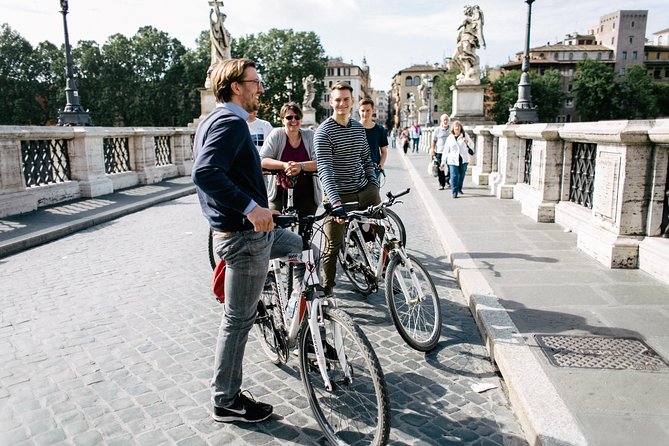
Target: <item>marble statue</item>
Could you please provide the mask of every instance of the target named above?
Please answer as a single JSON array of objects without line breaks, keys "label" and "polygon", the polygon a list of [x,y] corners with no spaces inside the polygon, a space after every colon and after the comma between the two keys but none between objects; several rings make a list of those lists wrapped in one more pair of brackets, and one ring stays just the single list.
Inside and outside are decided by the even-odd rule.
[{"label": "marble statue", "polygon": [[205,87],[209,88],[210,82],[209,75],[215,65],[223,61],[231,58],[231,35],[224,25],[227,15],[220,11],[220,7],[223,6],[223,1],[209,1],[209,6],[213,7],[210,11],[210,29],[211,51],[211,62],[207,74],[207,78],[205,83]]},{"label": "marble statue", "polygon": [[302,105],[302,110],[313,110],[312,104],[315,98],[316,91],[315,90],[315,86],[316,80],[313,74],[311,74],[306,77],[302,79],[303,86],[304,90],[304,95]]},{"label": "marble statue", "polygon": [[424,73],[421,76],[421,82],[417,89],[420,96],[423,107],[429,107],[428,100],[429,89],[428,84],[429,76]]},{"label": "marble statue", "polygon": [[465,18],[458,29],[457,42],[457,48],[453,58],[456,64],[460,67],[461,71],[456,81],[456,85],[480,85],[480,60],[476,52],[477,48],[487,48],[483,34],[483,27],[484,21],[483,14],[478,5],[471,6],[467,5],[464,9]]}]

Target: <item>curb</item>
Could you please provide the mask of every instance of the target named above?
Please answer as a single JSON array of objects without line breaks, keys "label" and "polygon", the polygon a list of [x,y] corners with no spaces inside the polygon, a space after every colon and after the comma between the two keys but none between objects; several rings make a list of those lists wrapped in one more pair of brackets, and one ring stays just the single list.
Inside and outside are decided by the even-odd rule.
[{"label": "curb", "polygon": [[475,262],[467,253],[466,247],[455,231],[449,220],[428,189],[422,177],[406,156],[400,156],[418,193],[426,207],[436,233],[448,257],[457,280],[486,344],[489,354],[501,373],[507,387],[510,401],[531,445],[556,446],[586,446],[587,442],[576,420],[566,406],[535,356],[495,294],[484,275],[479,272]]},{"label": "curb", "polygon": [[123,205],[117,208],[101,212],[88,216],[77,219],[39,231],[29,233],[0,243],[0,259],[8,256],[66,236],[87,228],[116,219],[122,216],[136,212],[147,208],[159,203],[172,200],[195,193],[195,185],[164,193],[129,204]]}]

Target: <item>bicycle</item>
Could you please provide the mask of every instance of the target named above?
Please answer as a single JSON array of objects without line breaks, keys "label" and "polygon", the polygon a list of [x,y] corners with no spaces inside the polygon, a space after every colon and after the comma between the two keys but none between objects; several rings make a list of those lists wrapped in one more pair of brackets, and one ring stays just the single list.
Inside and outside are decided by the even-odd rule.
[{"label": "bicycle", "polygon": [[[297,346],[303,385],[316,420],[329,442],[336,445],[345,444],[386,445],[390,429],[390,405],[384,376],[378,359],[370,343],[362,331],[344,311],[338,307],[334,295],[325,295],[325,289],[320,285],[314,251],[311,246],[314,224],[334,212],[328,205],[322,214],[299,219],[293,215],[276,217],[277,225],[283,227],[300,223],[300,235],[303,241],[303,251],[289,254],[281,259],[273,259],[259,303],[255,331],[264,352],[274,364],[287,363],[291,350]],[[293,268],[283,268],[283,262],[293,266],[298,263],[305,263],[305,275],[298,290],[293,290]],[[344,212],[358,207],[356,202],[342,207]]]},{"label": "bicycle", "polygon": [[[347,214],[347,226],[342,250],[339,254],[339,261],[354,287],[365,296],[377,291],[379,282],[383,281],[385,286],[385,297],[392,320],[400,335],[407,344],[418,351],[426,352],[435,348],[440,338],[442,319],[439,299],[435,285],[429,273],[416,257],[406,252],[392,225],[383,216],[398,198],[409,193],[410,188],[396,195],[388,191],[386,201],[362,211],[352,211]],[[377,228],[383,228],[383,235],[379,238]]]}]

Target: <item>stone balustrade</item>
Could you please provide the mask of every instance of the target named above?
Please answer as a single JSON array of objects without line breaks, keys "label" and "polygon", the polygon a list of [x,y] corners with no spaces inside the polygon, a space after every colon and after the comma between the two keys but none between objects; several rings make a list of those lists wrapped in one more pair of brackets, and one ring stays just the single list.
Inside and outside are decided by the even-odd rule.
[{"label": "stone balustrade", "polygon": [[480,126],[472,129],[477,141],[476,162],[471,172],[474,184],[488,186],[493,194],[501,199],[515,199],[520,202],[522,212],[538,222],[555,222],[576,234],[579,248],[606,266],[612,268],[640,268],[669,283],[669,118],[650,121],[610,121],[577,123]]},{"label": "stone balustrade", "polygon": [[152,184],[171,177],[189,175],[192,167],[192,143],[195,129],[185,128],[64,127],[11,126],[0,126],[0,217],[28,212],[43,206],[77,198],[102,196],[117,190],[141,184]]}]

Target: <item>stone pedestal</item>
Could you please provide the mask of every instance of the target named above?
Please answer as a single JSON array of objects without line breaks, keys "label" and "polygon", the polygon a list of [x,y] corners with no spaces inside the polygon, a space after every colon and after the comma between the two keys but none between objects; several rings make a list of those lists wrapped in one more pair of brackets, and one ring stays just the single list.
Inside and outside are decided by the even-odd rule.
[{"label": "stone pedestal", "polygon": [[457,120],[461,121],[464,126],[489,125],[494,125],[494,122],[487,120],[484,114],[484,95],[485,87],[481,85],[457,85],[450,87],[453,93],[451,121]]},{"label": "stone pedestal", "polygon": [[313,126],[317,126],[318,124],[316,121],[316,113],[315,109],[311,108],[307,109],[306,107],[303,111],[303,115],[301,127],[309,128]]},{"label": "stone pedestal", "polygon": [[429,110],[427,106],[421,106],[418,111],[419,119],[419,123],[423,126],[427,126],[431,125],[431,121],[429,115]]},{"label": "stone pedestal", "polygon": [[201,115],[195,120],[198,121],[202,119],[214,109],[216,105],[216,99],[213,92],[208,88],[200,88]]}]

